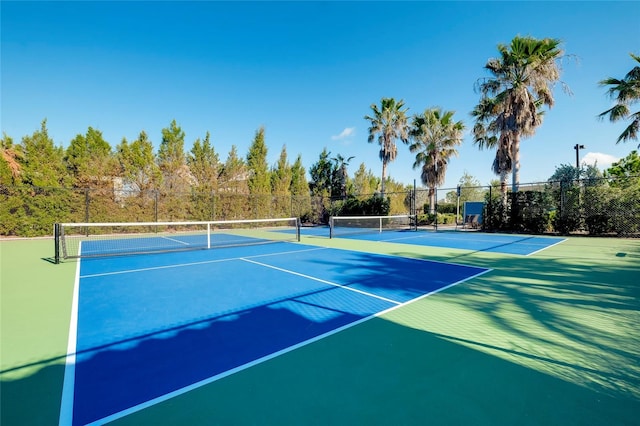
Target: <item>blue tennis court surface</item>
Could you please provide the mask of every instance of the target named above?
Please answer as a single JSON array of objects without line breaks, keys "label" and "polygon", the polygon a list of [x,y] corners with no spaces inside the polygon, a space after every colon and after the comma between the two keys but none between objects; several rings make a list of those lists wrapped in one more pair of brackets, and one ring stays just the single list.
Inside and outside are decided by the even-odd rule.
[{"label": "blue tennis court surface", "polygon": [[343,238],[347,238],[372,241],[379,241],[446,248],[463,249],[463,250],[522,255],[530,255],[539,251],[560,243],[566,239],[557,237],[537,236],[510,234],[494,234],[488,233],[452,231],[448,232],[414,231],[405,230],[403,231],[395,231],[373,232],[353,235],[339,236]]},{"label": "blue tennis court surface", "polygon": [[195,388],[360,322],[383,312],[486,272],[483,268],[287,243],[177,253],[81,260],[77,285],[76,330],[70,334],[75,337],[75,362],[68,362],[63,397],[61,424],[101,424]]}]

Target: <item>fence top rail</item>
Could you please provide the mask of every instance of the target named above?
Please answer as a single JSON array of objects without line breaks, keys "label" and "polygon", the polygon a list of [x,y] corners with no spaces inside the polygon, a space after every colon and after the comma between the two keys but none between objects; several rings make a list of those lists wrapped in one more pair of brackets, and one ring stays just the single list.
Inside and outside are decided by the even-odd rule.
[{"label": "fence top rail", "polygon": [[60,226],[67,227],[101,227],[136,226],[169,226],[200,225],[218,225],[242,223],[261,223],[286,222],[297,221],[298,219],[294,217],[288,218],[256,219],[224,220],[210,221],[179,221],[174,222],[170,221],[154,222],[114,222],[92,223],[82,223],[78,222],[64,223],[59,223]]},{"label": "fence top rail", "polygon": [[362,219],[398,219],[403,218],[401,219],[411,218],[415,216],[410,214],[402,214],[400,215],[391,215],[387,216],[381,215],[372,215],[350,216],[332,216],[331,219],[337,219],[341,220],[343,219],[347,220]]}]

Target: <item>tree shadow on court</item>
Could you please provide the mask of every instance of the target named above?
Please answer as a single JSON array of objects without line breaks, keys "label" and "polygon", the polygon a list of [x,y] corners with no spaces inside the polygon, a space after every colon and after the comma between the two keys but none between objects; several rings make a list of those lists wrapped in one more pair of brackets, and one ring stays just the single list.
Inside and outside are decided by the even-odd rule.
[{"label": "tree shadow on court", "polygon": [[579,252],[556,257],[552,253],[531,257],[485,257],[460,255],[455,261],[467,261],[475,265],[494,268],[492,272],[448,290],[441,300],[462,318],[466,315],[482,327],[467,324],[469,329],[451,330],[440,325],[432,328],[446,330],[449,339],[532,366],[555,376],[615,397],[631,397],[640,400],[640,336],[637,332],[640,318],[640,270],[634,261],[622,262],[613,260],[618,252],[614,250],[602,250],[595,258],[589,258],[588,254]]},{"label": "tree shadow on court", "polygon": [[405,326],[379,317],[304,347],[159,405],[124,418],[115,424],[131,425],[163,423],[201,425],[209,424],[324,425],[361,425],[384,424],[420,425],[505,425],[634,424],[640,403],[636,400],[610,397],[591,390],[469,347],[446,337]]},{"label": "tree shadow on court", "polygon": [[16,379],[8,379],[6,375],[0,376],[0,425],[48,425],[57,424],[60,407],[60,387],[64,373],[64,356],[56,362],[43,362],[35,373]]}]

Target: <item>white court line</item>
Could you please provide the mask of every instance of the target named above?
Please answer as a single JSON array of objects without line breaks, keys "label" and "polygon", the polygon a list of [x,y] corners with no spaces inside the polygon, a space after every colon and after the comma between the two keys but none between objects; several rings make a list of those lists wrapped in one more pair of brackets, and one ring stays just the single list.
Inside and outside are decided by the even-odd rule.
[{"label": "white court line", "polygon": [[403,303],[390,299],[371,293],[363,291],[343,285],[335,283],[315,277],[293,271],[285,269],[255,261],[245,258],[241,258],[241,260],[258,265],[301,277],[323,283],[355,292],[371,297],[375,298],[398,305]]},{"label": "white court line", "polygon": [[[77,262],[74,284],[67,349],[62,392],[59,422],[59,426],[67,426],[72,424],[73,414],[76,357],[77,343],[78,308],[79,300],[80,264],[80,258]],[[81,242],[77,253],[81,253]]]},{"label": "white court line", "polygon": [[[402,237],[377,240],[380,242],[391,242],[410,239],[418,239],[427,238],[427,235],[417,235],[415,236]],[[556,245],[566,241],[566,239],[562,239],[562,240],[550,245],[546,245],[541,248],[530,253],[525,254],[524,256],[530,256],[537,253],[545,250]],[[518,240],[501,243],[498,245],[500,246],[518,245],[524,242],[522,239]],[[452,241],[463,241],[463,238],[455,238],[439,237],[437,241],[447,240]],[[492,243],[500,243],[489,239],[481,239],[479,238],[473,241]],[[445,247],[447,248],[463,250],[471,250],[466,248],[452,247]],[[539,236],[532,235],[526,239],[533,238],[537,237]],[[515,253],[500,252],[506,254],[513,254]],[[541,236],[542,239],[546,237]],[[483,251],[482,249],[479,251]]]},{"label": "white court line", "polygon": [[164,239],[182,244],[186,246],[188,246],[192,244],[182,241],[172,238],[165,236],[160,236],[162,240],[163,239]]},{"label": "white court line", "polygon": [[140,268],[128,270],[101,273],[84,275],[80,276],[80,278],[92,278],[106,276],[125,274],[144,272],[149,271],[185,267],[193,266],[216,263],[239,260],[246,258],[256,258],[279,255],[311,251],[324,250],[328,247],[315,247],[310,249],[286,251],[284,252],[271,253],[240,257],[219,259],[195,262],[157,266],[145,268]]},{"label": "white court line", "polygon": [[545,250],[554,246],[562,243],[568,240],[565,238],[555,243],[541,248],[526,255],[526,256],[530,256]]}]

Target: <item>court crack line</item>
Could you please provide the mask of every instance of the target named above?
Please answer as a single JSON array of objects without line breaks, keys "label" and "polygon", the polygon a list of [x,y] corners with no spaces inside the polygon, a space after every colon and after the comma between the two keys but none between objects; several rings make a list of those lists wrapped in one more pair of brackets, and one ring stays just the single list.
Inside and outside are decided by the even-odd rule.
[{"label": "court crack line", "polygon": [[371,293],[346,286],[304,274],[267,264],[260,262],[255,261],[247,258],[240,258],[239,260],[276,270],[298,276],[333,286],[365,295],[371,297],[379,299],[396,305],[400,305],[403,303]]}]

